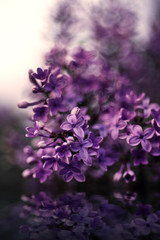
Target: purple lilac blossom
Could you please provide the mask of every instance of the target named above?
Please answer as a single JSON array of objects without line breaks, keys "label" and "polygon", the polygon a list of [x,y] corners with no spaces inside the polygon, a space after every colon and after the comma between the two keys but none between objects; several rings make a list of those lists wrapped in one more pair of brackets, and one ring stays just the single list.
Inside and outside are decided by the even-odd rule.
[{"label": "purple lilac blossom", "polygon": [[42,80],[43,80],[47,77],[48,71],[47,69],[43,70],[41,68],[37,68],[37,73],[33,73],[32,76],[37,79]]},{"label": "purple lilac blossom", "polygon": [[80,157],[84,162],[87,166],[88,154],[88,148],[93,146],[93,144],[91,140],[89,139],[84,139],[86,140],[80,139],[79,138],[79,142],[72,143],[71,146],[71,150],[75,152],[79,152]]},{"label": "purple lilac blossom", "polygon": [[[138,216],[136,211],[135,213],[135,206],[134,201],[131,201],[131,196],[127,198],[126,196],[120,196],[122,201],[122,207],[109,202],[104,196],[94,195],[90,198],[86,198],[85,193],[78,193],[74,194],[67,193],[53,199],[44,192],[39,193],[31,197],[22,195],[23,206],[19,208],[20,212],[19,214],[23,225],[20,226],[20,236],[27,238],[44,239],[46,236],[52,239],[63,239],[67,237],[70,239],[83,240],[91,238],[101,239],[105,239],[107,234],[107,240],[111,240],[115,239],[122,240],[140,240],[146,238],[159,239],[160,229],[160,218],[159,211],[150,209],[150,205],[138,204],[139,212]],[[126,210],[126,201],[129,206],[129,210]],[[23,222],[27,219],[26,223]]]},{"label": "purple lilac blossom", "polygon": [[48,78],[49,79],[47,83],[44,85],[44,89],[49,92],[51,92],[54,97],[59,97],[57,98],[61,97],[62,92],[61,89],[63,89],[65,86],[67,81],[67,77],[61,74],[61,72],[59,68],[57,69],[55,69],[53,73],[52,71]]},{"label": "purple lilac blossom", "polygon": [[66,182],[69,182],[73,179],[71,178],[75,178],[77,181],[81,182],[84,182],[85,181],[85,177],[83,173],[81,173],[80,167],[81,169],[81,164],[78,160],[76,156],[73,156],[73,157],[72,161],[68,164],[59,160],[59,163],[58,161],[60,168],[61,166],[61,171],[60,169],[59,174],[63,176],[63,177]]},{"label": "purple lilac blossom", "polygon": [[69,149],[69,145],[68,147],[67,143],[63,143],[61,146],[57,146],[56,148],[56,152],[57,152],[59,157],[62,158],[66,158],[66,159],[70,157],[72,156],[70,155],[72,155],[70,150]]},{"label": "purple lilac blossom", "polygon": [[84,119],[81,117],[77,119],[77,118],[75,114],[71,114],[67,116],[67,121],[63,122],[60,127],[64,130],[69,131],[73,130],[74,133],[78,136],[82,138],[84,138],[84,132],[82,128],[82,127],[84,123]]},{"label": "purple lilac blossom", "polygon": [[45,122],[47,122],[48,107],[49,106],[44,105],[39,107],[34,107],[33,110],[34,114],[32,118],[32,120],[36,121],[41,120]]},{"label": "purple lilac blossom", "polygon": [[148,118],[151,114],[152,110],[155,110],[159,108],[158,104],[154,103],[150,104],[150,99],[147,97],[142,100],[142,104],[137,105],[136,108],[138,109],[142,109],[144,113],[144,118]]},{"label": "purple lilac blossom", "polygon": [[34,127],[27,127],[26,129],[28,133],[27,132],[26,137],[35,137],[39,135],[40,127],[39,128],[39,124],[37,121],[34,123]]},{"label": "purple lilac blossom", "polygon": [[34,172],[33,174],[33,178],[38,178],[42,184],[43,183],[47,180],[47,179],[52,173],[52,171],[49,167],[48,169],[46,164],[46,166],[42,166],[40,163],[38,167]]},{"label": "purple lilac blossom", "polygon": [[52,99],[47,99],[47,103],[49,108],[49,112],[51,116],[55,116],[58,112],[65,112],[67,111],[67,107],[62,103],[62,99],[60,98],[54,98],[56,99],[50,98]]},{"label": "purple lilac blossom", "polygon": [[[92,34],[95,45],[92,51],[80,46],[70,52],[68,47],[74,37],[71,30],[74,24],[72,12],[73,6],[62,5],[57,17],[56,21],[62,24],[59,31],[58,40],[66,44],[62,48],[58,45],[51,50],[46,56],[46,65],[43,69],[38,67],[36,73],[29,69],[29,80],[33,85],[32,92],[35,98],[34,102],[21,102],[18,107],[23,108],[34,106],[32,119],[34,123],[34,127],[27,127],[27,137],[36,137],[32,144],[35,149],[39,147],[41,151],[34,152],[27,156],[27,163],[34,166],[30,173],[35,176],[34,171],[36,168],[38,173],[38,164],[42,160],[44,169],[51,169],[60,172],[60,167],[57,161],[70,165],[75,156],[77,162],[82,164],[82,173],[92,171],[92,166],[105,172],[108,168],[116,163],[123,168],[130,166],[124,173],[121,169],[116,174],[114,179],[119,179],[123,176],[127,182],[136,180],[131,166],[148,165],[151,156],[159,156],[160,149],[159,145],[160,123],[159,105],[155,103],[150,103],[150,98],[143,93],[137,94],[134,88],[133,80],[143,69],[140,58],[144,54],[136,53],[136,43],[133,44],[131,40],[135,33],[135,15],[129,9],[117,7],[111,2],[105,12],[100,7],[98,12],[93,11],[91,15],[94,24]],[[47,149],[52,149],[54,153],[48,154]],[[37,178],[43,179],[43,176],[37,174]],[[48,178],[44,171],[44,181]],[[39,126],[40,121],[44,123],[43,127]],[[134,67],[136,75],[132,76]],[[98,131],[101,137],[95,135]],[[65,30],[62,26],[68,26]],[[96,14],[100,18],[95,18]],[[62,12],[66,15],[62,16]]]},{"label": "purple lilac blossom", "polygon": [[109,130],[111,134],[111,135],[114,140],[118,138],[119,132],[119,130],[122,130],[126,127],[127,123],[125,121],[121,120],[119,116],[115,116],[112,120],[111,125]]},{"label": "purple lilac blossom", "polygon": [[153,137],[154,133],[154,129],[152,128],[148,128],[143,131],[142,127],[139,125],[135,125],[131,135],[129,139],[129,144],[132,146],[136,146],[140,144],[141,142],[142,147],[146,152],[150,152],[152,148],[152,146],[149,140],[147,139],[151,139]]}]

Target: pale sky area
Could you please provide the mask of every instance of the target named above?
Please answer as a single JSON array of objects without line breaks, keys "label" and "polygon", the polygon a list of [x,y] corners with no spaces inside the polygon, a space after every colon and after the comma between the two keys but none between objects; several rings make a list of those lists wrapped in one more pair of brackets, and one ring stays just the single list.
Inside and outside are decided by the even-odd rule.
[{"label": "pale sky area", "polygon": [[5,103],[10,104],[15,104],[23,98],[23,94],[26,98],[27,94],[25,90],[28,85],[27,77],[28,69],[32,68],[32,69],[36,70],[39,65],[41,65],[42,59],[44,53],[49,50],[49,44],[48,40],[43,36],[48,34],[47,18],[49,17],[49,11],[53,4],[54,0],[0,0],[0,34],[1,32],[0,41],[0,94],[1,106]]},{"label": "pale sky area", "polygon": [[[55,0],[0,0],[0,34],[1,32],[0,41],[0,97],[1,105],[4,105],[6,103],[15,106],[21,100],[27,99],[28,90],[26,91],[28,84],[27,77],[28,69],[36,70],[37,67],[42,65],[43,54],[48,51],[49,51],[52,45],[47,38],[49,39],[50,31],[47,19],[49,19],[50,8],[54,8],[53,7]],[[138,3],[138,11],[141,17],[141,21],[139,27],[141,33],[145,36],[148,30],[146,26],[148,25],[148,18],[151,14],[151,0],[135,0],[136,3]]]}]

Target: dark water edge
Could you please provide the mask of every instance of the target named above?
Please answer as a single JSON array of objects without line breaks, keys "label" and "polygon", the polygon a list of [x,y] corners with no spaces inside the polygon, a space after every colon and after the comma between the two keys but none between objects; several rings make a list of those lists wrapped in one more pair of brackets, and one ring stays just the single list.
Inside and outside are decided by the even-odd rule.
[{"label": "dark water edge", "polygon": [[[152,215],[157,217],[154,224],[159,229],[160,225],[160,182],[150,182],[144,178],[141,173],[139,178],[136,183],[128,184],[121,182],[117,184],[113,183],[108,175],[96,180],[88,175],[86,183],[80,183],[72,182],[68,184],[55,178],[50,180],[47,184],[41,185],[37,180],[27,179],[24,180],[21,176],[21,170],[14,166],[9,170],[3,171],[0,176],[0,189],[1,193],[0,202],[0,239],[18,240],[23,239],[27,240],[34,239],[55,239],[60,240],[66,238],[75,240],[84,239],[113,239],[113,238],[126,240],[133,239],[160,239],[160,230],[154,229],[147,221],[147,216]],[[143,223],[137,230],[134,222],[136,218],[146,220],[145,227]],[[149,231],[146,236],[144,231]],[[135,231],[138,231],[135,236]]]}]

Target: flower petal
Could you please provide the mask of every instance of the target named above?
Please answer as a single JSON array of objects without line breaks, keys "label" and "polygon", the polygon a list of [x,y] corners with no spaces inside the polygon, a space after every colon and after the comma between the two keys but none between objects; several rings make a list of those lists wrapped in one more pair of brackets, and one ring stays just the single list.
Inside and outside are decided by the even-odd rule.
[{"label": "flower petal", "polygon": [[66,121],[62,123],[60,127],[60,128],[64,130],[69,131],[72,129],[72,125],[68,122]]},{"label": "flower petal", "polygon": [[121,130],[125,128],[127,124],[125,121],[121,120],[119,120],[118,123],[118,128]]},{"label": "flower petal", "polygon": [[68,172],[68,168],[66,167],[64,168],[59,171],[59,175],[64,175]]},{"label": "flower petal", "polygon": [[157,123],[154,119],[152,123],[153,125],[153,126],[158,136],[160,133],[160,127],[158,127]]},{"label": "flower petal", "polygon": [[113,128],[115,129],[112,129],[111,134],[111,136],[114,140],[118,138],[119,130],[117,128]]},{"label": "flower petal", "polygon": [[144,137],[145,139],[149,139],[152,138],[153,134],[154,135],[155,130],[152,128],[148,128],[144,130]]},{"label": "flower petal", "polygon": [[85,182],[85,178],[84,174],[75,174],[74,177],[78,182]]},{"label": "flower petal", "polygon": [[141,141],[142,148],[147,152],[150,152],[152,148],[152,146],[150,142],[148,140],[144,139]]},{"label": "flower petal", "polygon": [[83,160],[85,165],[90,166],[92,166],[92,158],[90,157],[87,158],[89,159]]},{"label": "flower petal", "polygon": [[130,137],[128,141],[131,146],[137,146],[141,141],[141,139],[137,136],[132,136],[131,139]]},{"label": "flower petal", "polygon": [[73,128],[74,133],[78,136],[82,138],[84,138],[84,132],[82,128],[78,126],[74,127],[76,128]]},{"label": "flower petal", "polygon": [[135,135],[142,135],[143,134],[143,130],[141,126],[139,125],[132,125],[132,133]]},{"label": "flower petal", "polygon": [[64,179],[66,182],[70,182],[71,181],[73,177],[73,174],[70,170],[68,173],[64,175]]},{"label": "flower petal", "polygon": [[93,144],[91,140],[89,139],[85,139],[83,142],[83,147],[88,148],[93,146]]},{"label": "flower petal", "polygon": [[82,126],[84,123],[85,122],[83,117],[79,117],[81,118],[78,118],[76,126]]},{"label": "flower petal", "polygon": [[82,147],[79,152],[81,159],[85,161],[88,159],[88,152],[86,148]]},{"label": "flower petal", "polygon": [[76,143],[71,143],[71,150],[75,152],[79,151],[80,149],[80,143],[78,142],[74,142]]},{"label": "flower petal", "polygon": [[71,124],[76,124],[77,123],[77,119],[76,115],[72,114],[69,114],[67,117],[67,121]]}]

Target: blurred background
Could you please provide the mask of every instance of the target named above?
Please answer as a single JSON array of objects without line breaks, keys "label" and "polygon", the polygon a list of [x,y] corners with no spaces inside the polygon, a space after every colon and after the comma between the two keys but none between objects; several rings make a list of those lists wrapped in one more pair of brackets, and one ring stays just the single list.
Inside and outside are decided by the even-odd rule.
[{"label": "blurred background", "polygon": [[[33,0],[0,0],[0,30],[1,34],[0,43],[0,64],[1,68],[0,73],[0,101],[1,105],[8,105],[16,108],[16,104],[21,100],[26,98],[27,94],[28,78],[28,69],[35,69],[39,66],[43,66],[43,56],[53,45],[53,34],[54,30],[52,25],[51,16],[52,11],[56,8],[57,2],[62,2],[55,0],[47,0],[43,1]],[[158,1],[142,0],[141,1],[135,0],[132,4],[128,1],[123,1],[126,5],[131,4],[131,7],[135,9],[139,17],[138,24],[139,37],[145,40],[149,38],[151,23],[155,17],[155,13],[157,9]],[[86,10],[88,6],[86,5],[97,1],[82,0],[83,6]],[[72,1],[68,1],[69,5]]]},{"label": "blurred background", "polygon": [[[14,223],[11,230],[7,220],[8,215],[12,224],[18,215],[14,208],[20,201],[24,193],[36,193],[45,187],[42,186],[37,182],[28,179],[27,183],[20,174],[25,167],[25,157],[22,149],[29,143],[30,139],[25,138],[25,129],[28,120],[27,111],[19,110],[16,105],[22,100],[27,100],[30,92],[30,85],[28,79],[28,70],[31,69],[36,72],[37,67],[44,67],[44,56],[59,43],[65,46],[69,49],[77,45],[84,46],[91,42],[101,53],[105,50],[106,54],[103,58],[110,58],[113,65],[119,63],[121,71],[126,73],[133,80],[135,89],[140,92],[145,91],[152,100],[160,103],[159,86],[160,88],[160,46],[159,42],[160,36],[160,30],[159,26],[160,18],[160,0],[136,0],[132,1],[128,0],[119,0],[125,6],[129,7],[136,15],[137,20],[136,27],[135,41],[130,42],[130,36],[126,36],[125,43],[131,43],[131,58],[136,60],[128,63],[127,55],[125,62],[121,62],[118,54],[122,49],[116,51],[116,46],[111,46],[111,52],[105,36],[99,36],[98,41],[96,38],[96,32],[91,23],[96,23],[101,19],[103,24],[103,18],[96,18],[103,8],[100,0],[85,0],[81,1],[71,0],[0,0],[0,190],[1,194],[0,203],[0,225],[9,238],[2,239],[13,239],[17,240],[17,228],[21,221],[15,226]],[[90,195],[95,192],[109,196],[114,195],[112,188],[106,190],[106,185],[95,181],[92,187],[92,179],[87,184],[76,186],[78,190],[86,192]],[[136,199],[135,193],[128,195],[126,185],[121,193],[116,193],[120,201],[131,201]],[[50,187],[54,191],[59,191],[68,190],[68,186],[61,182]],[[147,198],[151,203],[154,198],[148,198],[149,194],[144,191],[139,192],[138,201],[140,198],[145,202]],[[86,21],[88,21],[88,26],[92,32],[91,36],[83,27],[87,26]],[[89,10],[95,3],[94,10],[99,8],[99,12],[93,11],[93,16]],[[104,3],[116,2],[116,0],[109,0]],[[103,41],[108,45],[105,49],[103,47]],[[143,181],[140,191],[144,188],[145,183]],[[117,40],[117,45],[123,48]],[[5,226],[3,219],[7,219]],[[96,4],[101,7],[96,9]],[[117,60],[114,63],[112,57]],[[76,21],[81,24],[76,25]],[[157,210],[160,205],[157,204]],[[60,6],[62,2],[62,9]],[[72,33],[74,37],[72,40]]]}]

